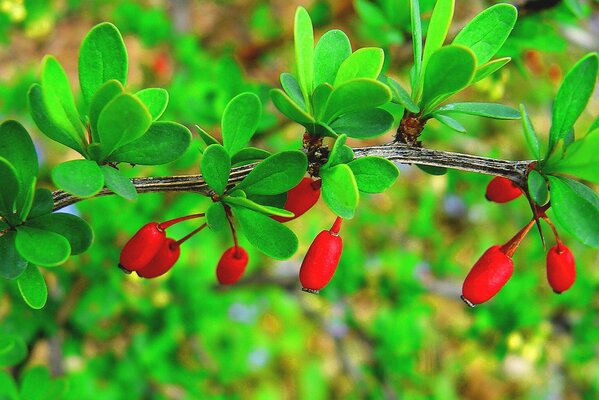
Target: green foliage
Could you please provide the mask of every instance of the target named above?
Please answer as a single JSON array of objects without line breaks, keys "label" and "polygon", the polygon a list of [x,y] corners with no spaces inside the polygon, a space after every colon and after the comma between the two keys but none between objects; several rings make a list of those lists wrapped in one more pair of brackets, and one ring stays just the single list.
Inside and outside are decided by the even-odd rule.
[{"label": "green foliage", "polygon": [[546,179],[539,172],[535,170],[530,170],[527,181],[529,193],[533,201],[537,204],[541,206],[545,205],[549,199],[549,194]]},{"label": "green foliage", "polygon": [[200,168],[204,179],[210,188],[215,191],[219,195],[223,195],[227,186],[231,168],[231,160],[227,151],[224,147],[218,144],[215,144],[208,146],[203,155]]},{"label": "green foliage", "polygon": [[48,295],[48,291],[44,279],[39,270],[36,266],[29,264],[26,270],[21,274],[17,280],[18,287],[21,294],[26,303],[33,309],[40,309],[44,307],[46,303]]},{"label": "green foliage", "polygon": [[354,175],[359,191],[366,193],[381,193],[387,190],[395,182],[399,175],[397,167],[390,161],[386,159],[378,157],[363,157],[352,161],[348,164]]},{"label": "green foliage", "polygon": [[252,170],[239,184],[235,186],[235,190],[244,190],[247,194],[272,195],[282,193],[287,191],[296,186],[304,175],[307,168],[307,160],[305,154],[300,151],[287,151],[275,154],[265,159]]},{"label": "green foliage", "polygon": [[72,160],[58,165],[52,171],[52,178],[54,183],[60,188],[76,196],[83,198],[93,196],[102,190],[104,186],[104,176],[102,171],[96,162],[88,160]]},{"label": "green foliage", "polygon": [[6,367],[18,364],[27,356],[27,346],[23,339],[16,335],[4,334],[0,336],[0,366]]},{"label": "green foliage", "polygon": [[250,140],[256,131],[261,115],[262,106],[259,98],[254,93],[242,93],[231,100],[228,104],[224,111],[221,124],[224,147],[228,153],[234,156],[240,151],[247,146]]},{"label": "green foliage", "polygon": [[350,167],[345,164],[339,164],[321,171],[322,185],[322,193],[323,199],[329,208],[337,215],[343,218],[349,219],[353,217],[359,201],[359,194],[356,180]]},{"label": "green foliage", "polygon": [[138,196],[136,189],[132,182],[118,170],[112,167],[104,164],[101,168],[103,175],[104,179],[104,183],[106,187],[119,196],[125,199],[130,200],[136,200]]}]

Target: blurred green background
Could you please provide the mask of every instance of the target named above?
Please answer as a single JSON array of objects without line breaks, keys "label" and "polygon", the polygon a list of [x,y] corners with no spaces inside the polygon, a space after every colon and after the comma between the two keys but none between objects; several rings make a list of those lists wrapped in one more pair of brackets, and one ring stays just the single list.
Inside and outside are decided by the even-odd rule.
[{"label": "blurred green background", "polygon": [[[514,257],[515,273],[508,285],[490,302],[471,310],[459,300],[462,279],[486,247],[507,241],[531,216],[525,198],[501,206],[484,201],[484,189],[490,177],[452,171],[444,176],[430,176],[411,166],[401,166],[401,176],[393,189],[362,202],[356,217],[343,225],[344,253],[332,283],[318,297],[301,292],[297,276],[301,260],[314,236],[331,225],[334,217],[322,203],[290,225],[300,238],[300,249],[291,260],[280,262],[265,258],[244,241],[251,260],[242,282],[225,290],[216,284],[215,267],[221,253],[230,245],[230,236],[204,232],[185,245],[180,263],[164,277],[150,281],[122,274],[116,266],[121,247],[138,228],[150,220],[162,220],[205,210],[210,200],[194,194],[145,194],[135,204],[118,198],[101,198],[82,202],[68,210],[85,218],[95,228],[96,241],[87,253],[70,259],[63,267],[42,269],[51,293],[46,308],[31,311],[20,298],[15,281],[0,281],[0,334],[16,334],[26,341],[30,353],[21,364],[0,370],[0,398],[14,399],[14,387],[31,381],[45,387],[43,399],[327,399],[331,398],[414,399],[599,399],[599,286],[598,253],[562,235],[576,257],[579,278],[571,290],[559,296],[552,293],[545,279],[545,255],[537,233],[534,229]],[[241,91],[257,92],[266,106],[256,144],[274,150],[300,148],[302,128],[285,121],[268,101],[268,89],[278,85],[278,75],[293,68],[292,25],[296,5],[307,6],[315,23],[317,36],[334,27],[347,31],[354,47],[379,46],[387,51],[387,72],[405,84],[411,63],[408,0],[270,1],[251,0],[43,1],[1,0],[0,5],[0,119],[17,118],[32,132],[42,164],[41,183],[50,188],[49,170],[58,163],[76,157],[38,133],[27,112],[26,94],[44,54],[55,54],[76,85],[78,45],[88,30],[99,21],[113,21],[123,33],[129,53],[131,87],[163,86],[172,96],[166,117],[193,127],[196,123],[218,136],[220,116],[228,100]],[[521,0],[521,19],[500,55],[514,57],[510,66],[460,95],[462,101],[500,101],[513,106],[525,102],[538,132],[548,132],[551,101],[565,71],[583,54],[599,49],[599,2],[565,1],[540,11],[551,2]],[[459,135],[431,121],[423,134],[424,146],[508,159],[529,159],[519,121],[497,121],[462,117],[469,134]],[[168,166],[127,168],[131,177],[198,173],[200,140],[195,133],[193,143],[185,157]],[[474,15],[495,2],[458,0],[450,38]],[[599,109],[599,97],[594,96],[578,124],[582,133]],[[172,229],[178,238],[195,227],[192,221]],[[433,1],[422,0],[423,17],[429,17]],[[390,135],[350,145],[385,143]],[[391,108],[399,119],[403,110]],[[554,242],[547,228],[549,246]]]}]

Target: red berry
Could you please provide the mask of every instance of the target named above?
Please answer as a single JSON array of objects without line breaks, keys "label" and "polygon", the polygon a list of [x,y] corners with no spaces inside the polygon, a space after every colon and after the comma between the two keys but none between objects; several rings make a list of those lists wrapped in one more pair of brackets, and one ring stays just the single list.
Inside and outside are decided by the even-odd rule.
[{"label": "red berry", "polygon": [[248,263],[248,253],[240,246],[237,247],[233,246],[225,251],[219,260],[216,271],[217,279],[221,285],[227,285],[236,283],[242,276]]},{"label": "red berry", "polygon": [[515,199],[521,195],[522,195],[522,190],[512,181],[506,178],[502,177],[494,177],[489,183],[487,187],[485,196],[487,200],[499,203],[505,203]]},{"label": "red berry", "polygon": [[329,283],[335,272],[341,256],[342,250],[342,240],[338,233],[342,219],[338,217],[330,231],[323,231],[318,234],[312,243],[306,254],[301,266],[299,276],[304,291],[313,293],[317,293]]},{"label": "red berry", "polygon": [[319,199],[321,191],[321,181],[319,180],[315,181],[310,178],[306,177],[299,181],[301,182],[288,192],[286,201],[284,207],[284,209],[295,213],[294,217],[285,217],[273,216],[274,219],[280,222],[287,222],[299,217],[312,208]]},{"label": "red berry", "polygon": [[180,247],[178,242],[171,238],[167,238],[162,245],[152,260],[142,269],[137,271],[137,273],[140,277],[149,278],[154,278],[162,275],[169,271],[177,261],[180,255]]},{"label": "red berry", "polygon": [[119,267],[128,273],[140,270],[146,266],[153,258],[157,253],[167,238],[164,230],[160,229],[159,224],[155,222],[151,222],[142,227],[125,245],[121,253]]},{"label": "red berry", "polygon": [[474,265],[464,281],[462,289],[462,298],[466,303],[472,307],[477,304],[483,303],[487,301],[497,294],[500,289],[505,285],[512,275],[513,271],[513,262],[511,258],[502,251],[500,245],[495,245],[487,250]]},{"label": "red berry", "polygon": [[551,248],[547,254],[546,263],[547,278],[550,285],[554,291],[559,294],[569,289],[574,284],[576,277],[575,260],[570,250],[564,244],[557,244]]}]

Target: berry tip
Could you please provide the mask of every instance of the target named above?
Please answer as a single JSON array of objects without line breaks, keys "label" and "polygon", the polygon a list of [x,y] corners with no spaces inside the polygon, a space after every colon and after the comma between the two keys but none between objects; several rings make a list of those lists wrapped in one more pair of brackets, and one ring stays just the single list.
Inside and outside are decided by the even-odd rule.
[{"label": "berry tip", "polygon": [[463,302],[467,304],[470,308],[474,308],[475,306],[475,304],[474,304],[464,297],[464,295],[461,295],[460,297]]},{"label": "berry tip", "polygon": [[129,274],[128,275],[132,273],[132,271],[127,269],[121,264],[119,262],[118,267],[118,268],[122,270],[125,274]]},{"label": "berry tip", "polygon": [[304,287],[302,287],[302,291],[313,294],[319,294],[319,290],[306,288]]}]

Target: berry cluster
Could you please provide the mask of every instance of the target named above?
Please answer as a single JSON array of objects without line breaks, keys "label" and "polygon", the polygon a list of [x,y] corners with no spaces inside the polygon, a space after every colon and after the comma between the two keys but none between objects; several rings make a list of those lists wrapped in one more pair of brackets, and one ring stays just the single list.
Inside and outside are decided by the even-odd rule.
[{"label": "berry cluster", "polygon": [[[549,204],[537,210],[535,217],[512,238],[502,246],[496,245],[488,249],[474,265],[468,274],[463,284],[461,298],[471,307],[486,302],[496,295],[512,276],[514,267],[512,257],[521,242],[535,223],[538,217],[548,223],[554,234],[557,243],[547,252],[546,265],[547,279],[552,289],[559,294],[569,289],[573,284],[576,277],[575,262],[572,253],[562,242],[554,226],[545,213],[549,206]],[[523,192],[517,185],[510,180],[502,177],[496,177],[487,185],[486,197],[489,201],[504,203],[519,197]]]}]

